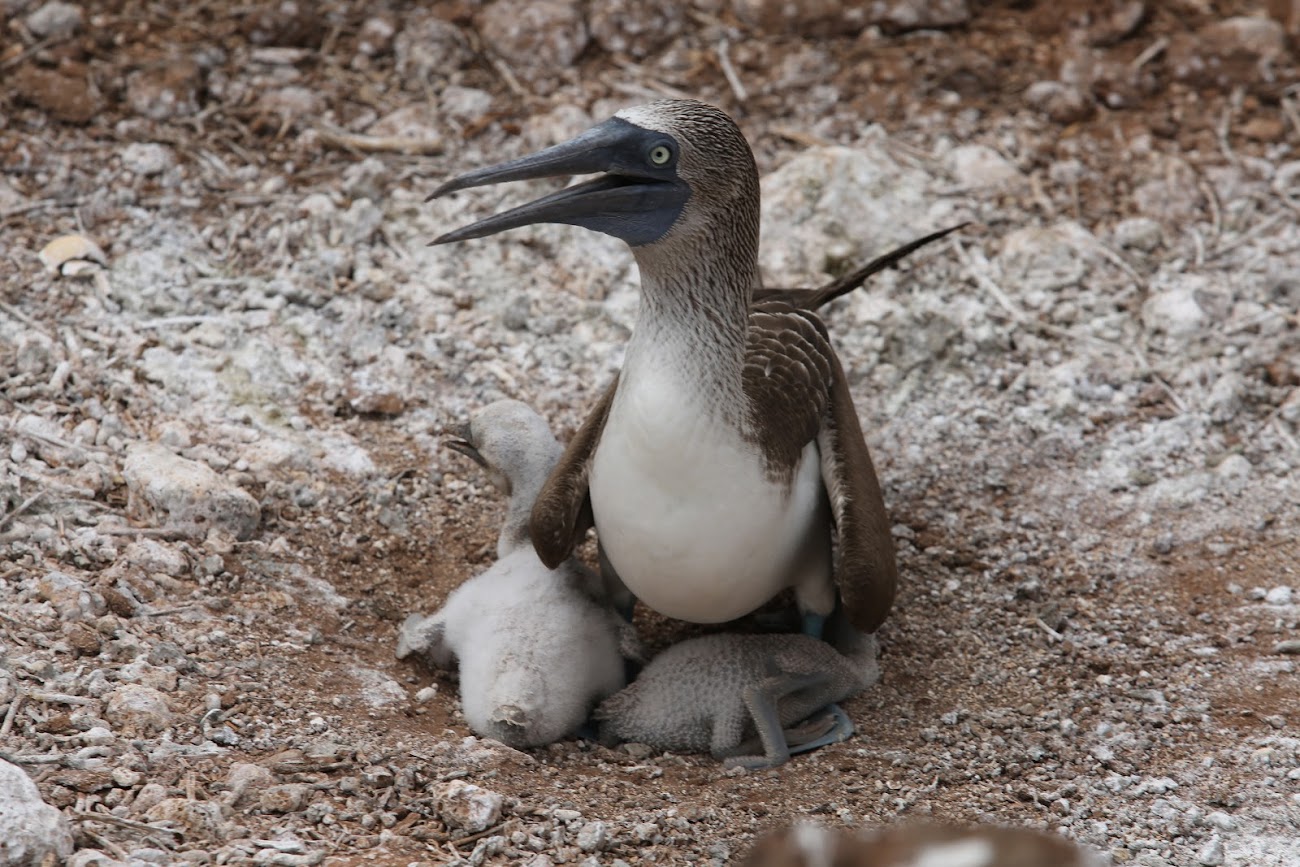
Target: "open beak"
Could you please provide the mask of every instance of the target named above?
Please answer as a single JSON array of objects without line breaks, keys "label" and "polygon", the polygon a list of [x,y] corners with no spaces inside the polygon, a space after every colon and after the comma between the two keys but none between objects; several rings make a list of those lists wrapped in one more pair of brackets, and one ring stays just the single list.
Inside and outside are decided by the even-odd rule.
[{"label": "open beak", "polygon": [[486,461],[481,454],[469,440],[461,438],[454,438],[446,441],[445,445],[452,450],[464,455],[486,469],[488,465]]},{"label": "open beak", "polygon": [[619,118],[611,118],[571,140],[518,159],[470,172],[441,185],[428,199],[473,187],[540,178],[600,173],[604,176],[585,182],[445,234],[432,241],[434,245],[484,237],[510,229],[538,223],[558,223],[579,226],[610,234],[634,245],[656,241],[673,224],[690,195],[690,188],[670,169],[654,169],[644,162],[647,142],[664,139],[663,134],[644,129]]}]

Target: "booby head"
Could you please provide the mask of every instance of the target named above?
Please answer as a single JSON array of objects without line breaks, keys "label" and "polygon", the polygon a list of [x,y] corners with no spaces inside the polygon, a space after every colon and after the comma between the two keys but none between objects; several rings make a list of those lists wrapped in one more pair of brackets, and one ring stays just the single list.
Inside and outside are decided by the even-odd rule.
[{"label": "booby head", "polygon": [[472,459],[486,470],[492,483],[508,497],[523,486],[540,486],[562,451],[545,421],[529,405],[513,400],[499,400],[476,412],[460,437],[447,440],[447,447]]},{"label": "booby head", "polygon": [[602,175],[446,234],[432,242],[438,244],[484,237],[506,230],[538,223],[559,223],[589,228],[621,239],[636,249],[666,240],[701,235],[705,243],[720,232],[749,234],[756,252],[758,231],[758,175],[752,152],[735,122],[715,106],[692,100],[662,100],[624,110],[569,141],[520,158],[467,173],[440,186],[430,199],[468,188],[518,180],[598,173]]}]

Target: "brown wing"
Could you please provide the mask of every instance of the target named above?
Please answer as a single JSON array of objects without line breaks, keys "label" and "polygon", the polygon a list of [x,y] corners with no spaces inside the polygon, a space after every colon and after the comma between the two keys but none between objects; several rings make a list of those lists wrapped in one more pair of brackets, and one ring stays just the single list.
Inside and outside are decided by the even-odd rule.
[{"label": "brown wing", "polygon": [[815,314],[797,309],[780,300],[755,304],[750,310],[745,362],[742,379],[749,411],[747,428],[751,433],[753,443],[763,453],[770,478],[787,481],[791,478],[806,446],[816,438],[829,398],[829,380],[833,355],[824,326]]},{"label": "brown wing", "polygon": [[589,491],[589,469],[616,391],[618,380],[617,374],[570,442],[536,498],[530,514],[529,531],[535,549],[542,562],[550,569],[555,569],[569,557],[593,522]]},{"label": "brown wing", "polygon": [[838,541],[835,580],[845,610],[854,626],[865,633],[874,632],[887,617],[895,596],[897,581],[897,570],[890,525],[878,479],[854,408],[847,380],[838,359],[833,355],[829,405],[818,434],[823,481],[830,500]]},{"label": "brown wing", "polygon": [[755,305],[763,302],[782,301],[798,309],[813,311],[863,285],[868,278],[881,271],[894,266],[914,251],[969,224],[962,223],[957,225],[919,238],[878,257],[857,269],[817,289],[777,288],[757,288],[753,290],[753,301]]},{"label": "brown wing", "polygon": [[874,632],[888,615],[895,593],[897,574],[889,522],[876,474],[858,421],[845,375],[831,344],[824,324],[815,314],[780,301],[757,303],[750,312],[749,336],[743,381],[750,408],[749,426],[774,479],[790,479],[806,445],[815,440],[820,451],[822,480],[830,503],[838,541],[834,580],[851,623],[863,632]]}]

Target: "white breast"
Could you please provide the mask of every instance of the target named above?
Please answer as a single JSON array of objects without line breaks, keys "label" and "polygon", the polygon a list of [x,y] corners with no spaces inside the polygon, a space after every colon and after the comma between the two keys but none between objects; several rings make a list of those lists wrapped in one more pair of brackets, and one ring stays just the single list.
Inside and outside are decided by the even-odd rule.
[{"label": "white breast", "polygon": [[758,449],[692,399],[693,391],[663,367],[641,364],[632,377],[626,369],[593,459],[590,490],[597,531],[609,560],[627,586],[643,603],[668,616],[695,622],[723,622],[751,612],[795,580],[798,559],[813,534],[829,534],[820,504],[822,486],[816,444],[808,444],[791,484],[769,480]]}]

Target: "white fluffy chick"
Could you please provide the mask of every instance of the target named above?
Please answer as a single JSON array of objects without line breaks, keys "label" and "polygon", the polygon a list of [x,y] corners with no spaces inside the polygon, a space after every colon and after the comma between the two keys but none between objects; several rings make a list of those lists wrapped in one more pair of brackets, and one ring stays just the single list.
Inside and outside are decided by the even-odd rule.
[{"label": "white fluffy chick", "polygon": [[550,571],[539,560],[528,537],[528,517],[534,498],[562,451],[544,420],[526,404],[502,399],[474,414],[466,437],[448,444],[485,467],[493,483],[509,497],[506,517],[498,540],[498,562],[455,589],[441,609],[431,616],[410,615],[399,632],[397,658],[415,655],[440,668],[459,667],[462,710],[473,732],[521,749],[552,743],[574,732],[587,718],[594,704],[625,685],[624,656],[639,657],[635,633],[608,604],[599,577],[573,559]]}]

